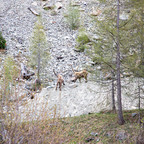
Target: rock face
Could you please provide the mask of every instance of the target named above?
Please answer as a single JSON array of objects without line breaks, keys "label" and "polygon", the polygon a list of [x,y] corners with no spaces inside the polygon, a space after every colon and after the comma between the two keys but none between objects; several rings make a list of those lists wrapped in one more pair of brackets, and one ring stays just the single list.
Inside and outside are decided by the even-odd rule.
[{"label": "rock face", "polygon": [[[21,110],[25,110],[23,109],[27,108],[33,110],[30,112],[34,113],[36,112],[38,116],[40,114],[42,109],[43,109],[43,105],[46,111],[51,111],[51,114],[52,118],[54,114],[53,112],[55,106],[56,110],[56,115],[62,117],[74,116],[78,116],[84,114],[86,114],[94,112],[98,112],[102,110],[105,110],[110,109],[110,101],[109,97],[105,92],[107,88],[105,89],[101,89],[101,86],[96,83],[90,82],[86,83],[85,82],[81,83],[76,83],[77,87],[72,87],[70,86],[75,84],[68,84],[68,83],[64,86],[62,87],[62,91],[57,90],[56,92],[55,87],[51,88],[44,88],[39,95],[37,95],[34,99],[29,101],[27,105],[24,106],[25,108],[21,108]],[[36,104],[38,104],[36,107],[32,106]],[[23,112],[24,115],[27,113]]]},{"label": "rock face", "polygon": [[[62,91],[57,90],[56,92],[55,87],[55,85],[52,87],[43,88],[41,92],[42,93],[37,94],[33,100],[29,100],[27,104],[23,107],[21,107],[21,114],[23,118],[21,119],[24,119],[26,114],[29,113],[29,116],[33,115],[33,118],[37,118],[37,116],[39,116],[45,111],[51,114],[48,116],[52,117],[56,116],[60,117],[77,116],[84,114],[86,114],[98,112],[112,109],[111,92],[107,90],[111,90],[111,84],[110,86],[108,82],[105,86],[103,86],[96,82],[90,81],[89,80],[86,84],[83,80],[80,84],[79,82],[72,84],[74,83],[66,83],[66,85],[62,86]],[[129,86],[128,84],[128,89],[122,92],[122,99],[123,109],[125,110],[136,109],[137,107],[138,102],[136,98],[134,97],[129,97],[135,90],[137,88],[133,80]],[[128,91],[129,87],[133,87],[133,91]],[[143,108],[144,104],[142,101],[142,106]],[[119,137],[118,135],[118,139],[120,139]],[[26,111],[29,110],[31,111]]]}]

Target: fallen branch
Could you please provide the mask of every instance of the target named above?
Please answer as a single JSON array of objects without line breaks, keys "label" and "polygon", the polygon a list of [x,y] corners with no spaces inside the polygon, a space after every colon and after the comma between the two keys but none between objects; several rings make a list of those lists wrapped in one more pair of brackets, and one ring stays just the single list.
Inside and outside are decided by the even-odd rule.
[{"label": "fallen branch", "polygon": [[28,11],[29,9],[34,15],[39,16],[40,16],[40,13],[36,12],[37,11],[32,8],[28,7]]},{"label": "fallen branch", "polygon": [[33,73],[30,73],[29,69],[28,71],[26,67],[22,62],[21,64],[21,75],[22,79],[26,79],[26,80],[30,79],[31,76],[35,75],[34,71]]}]

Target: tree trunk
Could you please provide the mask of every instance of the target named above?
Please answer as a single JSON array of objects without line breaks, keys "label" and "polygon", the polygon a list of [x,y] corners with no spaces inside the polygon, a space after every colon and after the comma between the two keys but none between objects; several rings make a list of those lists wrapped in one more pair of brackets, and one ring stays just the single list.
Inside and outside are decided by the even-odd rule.
[{"label": "tree trunk", "polygon": [[115,103],[115,99],[114,86],[114,74],[112,72],[113,77],[112,78],[112,109],[115,114],[116,111]]},{"label": "tree trunk", "polygon": [[117,66],[117,94],[118,108],[118,121],[119,125],[123,125],[124,123],[123,114],[122,109],[121,94],[121,85],[120,70],[120,50],[119,35],[119,19],[120,7],[119,3],[120,5],[120,0],[117,0],[117,60],[116,58]]},{"label": "tree trunk", "polygon": [[138,103],[139,115],[139,125],[141,125],[141,118],[140,111],[141,107],[140,103],[141,103],[140,93],[140,89],[139,78],[138,79],[138,96],[139,102]]},{"label": "tree trunk", "polygon": [[38,62],[38,67],[37,78],[40,82],[40,64],[41,60],[40,49],[40,44],[38,44],[38,60],[37,58]]},{"label": "tree trunk", "polygon": [[142,65],[144,65],[144,30],[143,26],[144,18],[144,11],[142,6],[141,13],[141,19],[142,23],[141,28],[141,56],[142,54],[141,59]]}]

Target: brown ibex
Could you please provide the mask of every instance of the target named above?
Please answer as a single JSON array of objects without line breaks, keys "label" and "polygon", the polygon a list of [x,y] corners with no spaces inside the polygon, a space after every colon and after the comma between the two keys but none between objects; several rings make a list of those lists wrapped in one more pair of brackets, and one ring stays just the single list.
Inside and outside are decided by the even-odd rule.
[{"label": "brown ibex", "polygon": [[56,89],[56,91],[59,84],[59,90],[61,91],[62,84],[65,85],[64,80],[62,76],[63,75],[57,74],[56,73],[54,69],[53,70],[54,74],[56,75],[58,79],[57,80]]},{"label": "brown ibex", "polygon": [[75,72],[72,66],[71,64],[72,71],[74,72],[75,79],[74,77],[73,82],[77,82],[76,81],[78,78],[81,83],[81,78],[84,78],[86,83],[87,81],[87,77],[88,73],[85,69],[79,72]]}]

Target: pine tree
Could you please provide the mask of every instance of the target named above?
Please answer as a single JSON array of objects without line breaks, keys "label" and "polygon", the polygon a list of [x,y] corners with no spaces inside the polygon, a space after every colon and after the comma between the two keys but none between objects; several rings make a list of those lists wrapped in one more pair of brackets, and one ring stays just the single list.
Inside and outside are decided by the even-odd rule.
[{"label": "pine tree", "polygon": [[[95,63],[99,63],[101,65],[103,73],[107,73],[111,74],[112,84],[112,93],[113,109],[115,109],[114,101],[115,103],[114,96],[114,80],[117,80],[117,88],[118,108],[118,123],[120,124],[124,124],[123,114],[122,112],[121,93],[121,79],[120,74],[122,70],[122,67],[120,67],[121,63],[121,55],[119,54],[123,53],[123,49],[121,47],[120,49],[121,43],[121,37],[123,34],[120,28],[120,22],[119,13],[120,15],[119,6],[119,0],[118,2],[118,6],[116,9],[115,3],[104,1],[108,8],[103,12],[104,16],[104,17],[100,19],[98,17],[96,21],[97,24],[95,32],[98,37],[94,42],[93,40],[94,49],[92,50],[93,49],[89,50],[92,51],[91,56],[93,60]],[[117,23],[116,21],[117,19]]]},{"label": "pine tree", "polygon": [[116,42],[117,46],[117,60],[116,58],[117,66],[117,93],[118,107],[118,123],[121,125],[125,124],[124,123],[124,121],[122,109],[121,94],[121,85],[120,70],[120,65],[121,67],[120,58],[120,46],[119,31],[119,22],[120,18],[119,20],[120,8],[120,0],[117,0],[117,38]]},{"label": "pine tree", "polygon": [[115,88],[114,81],[116,81],[116,25],[115,21],[116,19],[116,15],[113,13],[117,11],[116,10],[112,8],[112,12],[111,10],[105,10],[105,12],[104,13],[106,18],[105,19],[101,19],[97,18],[95,19],[96,27],[96,29],[94,26],[93,34],[97,35],[97,38],[94,40],[92,40],[92,48],[88,50],[89,52],[90,57],[91,57],[93,62],[101,66],[101,70],[104,78],[104,80],[110,80],[113,82],[111,83],[112,89],[112,108],[114,112],[116,111],[115,102],[115,95],[114,97],[115,92]]},{"label": "pine tree", "polygon": [[37,69],[37,79],[40,80],[41,78],[40,79],[42,69],[44,69],[47,63],[50,56],[48,44],[46,38],[46,36],[43,25],[42,26],[42,21],[41,17],[38,17],[38,19],[36,23],[35,24],[31,40],[30,53],[31,53],[30,58],[30,65],[35,68]]},{"label": "pine tree", "polygon": [[137,77],[138,81],[138,92],[136,95],[138,94],[138,100],[139,118],[139,124],[143,123],[143,128],[144,126],[143,119],[141,122],[140,108],[141,110],[141,101],[142,97],[141,94],[141,90],[140,81],[142,81],[144,77],[144,4],[143,0],[133,1],[135,0],[130,0],[128,3],[128,4],[132,10],[131,12],[132,18],[128,24],[127,28],[128,27],[129,28],[128,31],[130,35],[129,34],[130,43],[132,47],[131,50],[132,48],[131,56],[130,54],[124,62],[126,63],[124,63],[128,68],[129,71],[132,72],[135,77]]},{"label": "pine tree", "polygon": [[129,52],[125,58],[123,60],[124,65],[127,67],[127,71],[128,71],[132,72],[134,76],[139,77],[144,77],[144,24],[144,5],[143,0],[140,0],[136,1],[132,0],[127,3],[127,5],[132,9],[131,12],[130,17],[127,23],[123,29],[126,31],[127,43],[128,48],[129,46]]}]

